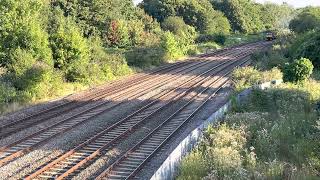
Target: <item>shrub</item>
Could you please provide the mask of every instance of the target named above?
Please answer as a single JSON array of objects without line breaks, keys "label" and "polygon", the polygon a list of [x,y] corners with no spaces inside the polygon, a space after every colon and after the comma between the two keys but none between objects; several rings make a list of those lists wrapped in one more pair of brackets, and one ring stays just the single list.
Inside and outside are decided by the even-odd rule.
[{"label": "shrub", "polygon": [[[20,1],[4,0],[0,2],[0,60],[0,65],[8,67],[13,59],[13,55],[16,49],[22,49],[29,52],[36,60],[47,64],[51,66],[53,64],[52,60],[51,51],[49,46],[48,37],[45,25],[46,21],[44,9],[46,8],[46,3],[43,1],[36,1],[30,0]],[[8,68],[9,71],[12,70]]]},{"label": "shrub", "polygon": [[314,29],[320,27],[320,8],[316,7],[308,7],[304,9],[303,9],[301,13],[291,21],[289,25],[290,29],[296,32],[300,33],[309,31]]},{"label": "shrub", "polygon": [[123,76],[131,73],[131,69],[129,68],[125,59],[122,54],[112,53],[107,53],[103,46],[101,41],[100,38],[95,37],[91,37],[90,40],[90,44],[91,50],[90,55],[90,65],[88,66],[92,67],[88,70],[89,77],[88,81],[92,81],[98,83],[102,81],[111,80],[117,77],[118,76]]},{"label": "shrub", "polygon": [[292,63],[286,65],[283,70],[284,74],[284,81],[287,82],[293,82],[295,83],[304,81],[308,79],[311,75],[314,67],[313,66],[310,60],[305,58],[300,58],[302,59],[296,60]]},{"label": "shrub", "polygon": [[126,58],[130,66],[131,65],[139,67],[147,67],[159,65],[165,61],[164,58],[165,51],[160,47],[156,46],[152,47],[139,47],[127,52],[126,54]]},{"label": "shrub", "polygon": [[170,31],[171,32],[175,35],[175,39],[178,41],[179,47],[183,54],[186,54],[192,44],[193,44],[196,37],[196,33],[195,28],[186,24],[185,23],[183,19],[179,17],[169,17],[167,18],[166,18],[162,24],[161,23],[163,29],[166,31]]},{"label": "shrub", "polygon": [[200,180],[208,174],[209,171],[210,173],[210,168],[207,163],[203,158],[199,152],[194,152],[190,154],[190,155],[183,159],[182,164],[179,169],[179,175],[177,178],[177,180]]},{"label": "shrub", "polygon": [[184,20],[180,17],[175,16],[171,16],[167,18],[161,23],[162,30],[163,29],[165,31],[169,31],[175,34],[179,34],[181,32],[185,31],[188,25],[185,24]]},{"label": "shrub", "polygon": [[164,49],[165,55],[164,59],[167,61],[173,60],[178,58],[184,55],[183,54],[183,53],[175,36],[170,32],[165,32],[162,37],[161,47]]},{"label": "shrub", "polygon": [[144,40],[143,41],[144,36],[143,38],[145,32],[144,31],[144,25],[142,21],[140,20],[132,20],[128,22],[128,26],[129,36],[130,43],[129,44],[133,46],[141,45],[142,44]]},{"label": "shrub", "polygon": [[196,42],[199,43],[214,42],[218,43],[222,45],[224,45],[224,44],[226,41],[226,35],[222,34],[201,34],[201,35],[197,37]]},{"label": "shrub", "polygon": [[14,87],[11,86],[7,83],[0,81],[0,105],[2,104],[6,104],[11,102],[16,98],[17,94],[17,93]]},{"label": "shrub", "polygon": [[80,30],[72,19],[64,17],[61,10],[56,9],[52,18],[51,31],[50,41],[54,59],[55,61],[55,68],[61,69],[65,74],[66,79],[72,82],[77,81],[81,81],[87,77],[86,70],[88,66],[89,60],[89,48],[87,40],[83,37]]},{"label": "shrub", "polygon": [[114,47],[125,48],[131,45],[130,43],[129,30],[127,24],[127,22],[123,20],[114,20],[109,23],[107,32],[106,37],[106,41],[109,46]]},{"label": "shrub", "polygon": [[234,85],[237,91],[240,91],[244,89],[260,83],[267,82],[269,81],[282,79],[282,73],[278,68],[274,68],[268,71],[262,71],[262,72],[254,68],[249,66],[250,67],[245,67],[237,68],[232,74],[232,79],[234,83]]},{"label": "shrub", "polygon": [[311,60],[315,67],[320,67],[320,31],[316,31],[314,32],[310,32],[303,35],[293,44],[290,51],[292,56],[292,57],[297,59],[302,57],[307,58]]}]

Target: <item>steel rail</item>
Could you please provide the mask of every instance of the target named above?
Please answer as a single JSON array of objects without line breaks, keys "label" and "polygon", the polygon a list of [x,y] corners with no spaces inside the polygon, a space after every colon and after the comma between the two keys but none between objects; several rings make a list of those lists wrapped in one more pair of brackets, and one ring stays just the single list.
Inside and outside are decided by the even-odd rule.
[{"label": "steel rail", "polygon": [[[146,164],[149,159],[151,159],[166,142],[183,127],[183,125],[201,109],[207,102],[211,98],[216,95],[219,90],[228,82],[228,78],[224,79],[232,72],[233,68],[217,79],[218,81],[222,80],[222,84],[215,84],[218,82],[213,82],[194,97],[199,97],[204,99],[200,104],[188,110],[188,106],[190,106],[195,102],[195,98],[190,99],[189,101],[174,113],[144,138],[132,148],[129,150],[120,158],[96,178],[98,180],[106,178],[114,177],[116,179],[130,179]],[[209,89],[214,85],[218,86],[212,94],[205,97],[200,97]],[[250,60],[246,60],[238,65],[237,66],[244,64]],[[117,167],[121,168],[116,171]],[[112,174],[117,172],[119,174]]]},{"label": "steel rail", "polygon": [[[41,130],[29,136],[11,144],[7,146],[0,148],[0,152],[4,153],[5,154],[1,156],[0,163],[1,164],[7,163],[7,162],[24,154],[31,151],[33,148],[40,144],[45,142],[50,139],[74,127],[84,122],[84,119],[83,121],[79,121],[75,120],[76,124],[69,123],[68,127],[55,133],[51,134],[50,133],[45,135],[46,136],[41,136],[40,132],[41,133],[46,133],[51,130],[52,131],[56,130],[52,128],[59,126],[63,126],[63,122],[72,118],[74,118],[77,116],[72,116],[72,117],[63,121],[61,121],[51,126]],[[102,112],[95,114],[97,115],[102,113]],[[198,66],[193,66],[194,69]],[[111,108],[115,106],[113,106],[108,108],[107,109]],[[26,142],[25,144],[21,144],[21,143]]]},{"label": "steel rail", "polygon": [[[29,115],[18,120],[0,126],[0,137],[3,138],[8,136],[16,132],[25,128],[26,124],[30,126],[30,125],[34,125],[48,120],[62,114],[73,110],[81,106],[88,104],[92,100],[94,101],[98,99],[126,89],[142,82],[143,81],[152,80],[153,76],[151,75],[162,72],[164,73],[171,70],[179,68],[184,64],[180,63],[176,65],[172,66],[157,71],[152,74],[147,74],[139,78],[133,78],[133,80],[119,84],[116,84],[116,86],[103,89],[100,89],[90,93],[86,96],[81,96],[71,100],[72,101],[64,100],[66,102],[38,112],[35,114]],[[188,64],[193,62],[189,61]]]},{"label": "steel rail", "polygon": [[[78,149],[73,149],[75,150],[72,150],[65,154],[65,156],[63,156],[52,162],[46,166],[42,168],[38,171],[32,175],[27,178],[33,178],[33,177],[38,175],[45,171],[47,169],[53,166],[59,162],[60,161],[66,158],[72,154],[76,152],[75,151]],[[80,166],[88,161],[88,159],[90,159],[93,157],[89,156],[90,157],[86,158],[81,162],[78,162],[81,164],[77,167],[81,167]],[[94,153],[91,154],[94,156],[95,156],[99,154],[101,150],[98,151]],[[73,171],[78,168],[74,168],[70,171]],[[72,172],[66,172],[67,175],[71,173]],[[106,131],[110,130],[109,127]],[[84,143],[84,145],[86,144],[88,143]],[[95,139],[94,137],[93,139]]]},{"label": "steel rail", "polygon": [[[123,80],[125,81],[119,84],[113,83],[111,85],[115,84],[117,86],[110,86],[110,84],[103,88],[99,89],[94,92],[89,92],[87,97],[86,95],[83,100],[83,96],[78,97],[72,100],[47,109],[41,111],[23,118],[16,121],[11,122],[0,127],[0,137],[4,138],[23,129],[27,126],[35,125],[48,120],[57,116],[58,115],[69,112],[79,107],[90,103],[89,100],[96,100],[102,98],[111,94],[115,92],[123,90],[138,84],[142,81],[153,80],[152,74],[156,74],[158,73],[163,74],[164,72],[173,70],[186,65],[194,63],[193,61],[186,61],[184,62],[180,62],[173,64],[168,65],[170,66],[161,67],[149,73],[150,74],[141,73],[141,75],[136,75],[129,79]],[[226,49],[222,49],[210,54],[212,55],[224,52],[229,50],[227,47]],[[68,109],[58,110],[63,108],[68,106]],[[37,116],[41,119],[34,120]],[[204,55],[200,57],[205,57],[209,55]],[[59,112],[51,112],[56,110]],[[41,114],[45,116],[41,118]],[[77,100],[81,100],[78,103]]]},{"label": "steel rail", "polygon": [[[0,148],[0,165],[2,165],[13,159],[18,157],[26,153],[31,151],[33,147],[35,147],[40,144],[46,142],[46,140],[50,139],[76,126],[105,112],[125,102],[126,101],[120,101],[114,104],[107,107],[105,105],[111,102],[106,100],[105,102],[101,102],[96,105],[95,106],[80,112],[64,119],[50,126],[40,130],[30,135],[8,145]],[[127,97],[122,94],[117,95],[118,99],[121,97],[128,98],[133,98],[143,94],[143,91],[138,91],[134,90],[130,91],[136,93],[131,96]],[[49,131],[56,131],[59,127],[64,125],[64,124],[69,122],[72,121],[75,123],[70,123],[58,132],[56,132],[53,134],[48,134],[44,136],[40,135],[46,133]],[[148,87],[142,90],[146,91],[151,89],[149,88],[157,88],[175,78],[172,78],[165,81],[157,82],[157,86],[153,87]],[[86,113],[91,113],[90,117],[86,117]],[[193,67],[189,67],[193,70],[199,66],[195,66]],[[95,112],[94,110],[100,107],[105,109],[99,109]],[[20,143],[27,142],[27,144],[22,144]],[[42,136],[39,139],[38,136]]]}]

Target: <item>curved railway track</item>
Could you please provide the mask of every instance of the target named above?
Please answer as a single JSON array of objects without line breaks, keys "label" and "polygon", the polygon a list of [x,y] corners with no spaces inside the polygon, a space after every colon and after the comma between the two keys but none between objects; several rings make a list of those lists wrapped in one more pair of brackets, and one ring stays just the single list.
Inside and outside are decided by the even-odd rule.
[{"label": "curved railway track", "polygon": [[[160,111],[162,109],[181,98],[186,98],[202,85],[206,85],[207,89],[210,87],[216,86],[220,80],[226,77],[231,71],[235,67],[245,62],[235,60],[245,58],[258,48],[264,47],[265,44],[261,44],[257,43],[255,47],[240,53],[235,59],[229,60],[224,63],[219,64],[179,86],[180,87],[187,86],[188,90],[177,94],[176,89],[165,91],[155,96],[158,96],[151,102],[137,111],[113,125],[99,133],[73,149],[65,153],[56,159],[46,164],[33,173],[26,177],[26,179],[41,178],[49,178],[62,179],[68,177],[81,167],[85,166],[88,162],[97,159],[101,152],[106,150],[113,144],[117,143],[120,139],[133,132],[142,123],[149,117]],[[180,109],[178,113],[192,102],[192,99],[196,98],[199,94],[201,97],[204,90],[194,96],[188,98],[191,99],[187,105]],[[222,77],[217,79],[213,78],[218,73],[223,73]],[[217,86],[218,90],[221,86]],[[175,117],[176,113],[172,116]],[[116,167],[114,164],[112,167]],[[108,172],[111,172],[109,168]]]},{"label": "curved railway track", "polygon": [[91,101],[95,101],[116,92],[120,91],[138,84],[144,81],[149,80],[155,76],[151,76],[158,73],[165,73],[167,72],[189,64],[190,62],[181,63],[175,64],[161,68],[149,74],[143,74],[134,76],[130,78],[123,82],[117,83],[112,83],[116,85],[112,86],[108,86],[90,93],[90,92],[81,96],[76,97],[70,100],[65,99],[64,102],[55,106],[45,109],[34,114],[27,115],[27,116],[9,123],[4,124],[0,128],[0,137],[3,138],[8,136],[28,126],[30,126],[46,121],[59,115],[73,110],[79,107],[87,104]]},{"label": "curved railway track", "polygon": [[[72,116],[64,119],[46,128],[40,130],[22,139],[0,148],[0,166],[16,158],[21,156],[26,153],[31,151],[38,146],[59,135],[83,123],[88,120],[117,106],[124,102],[124,99],[136,98],[143,95],[146,92],[159,87],[173,80],[181,81],[175,77],[172,77],[158,82],[155,77],[154,81],[157,82],[157,87],[153,84],[145,87],[143,83],[135,88],[131,88],[131,95],[128,96],[128,92],[130,88],[116,96],[112,100],[118,103],[109,105],[108,106],[109,101],[98,102],[95,106],[88,109]],[[200,67],[205,66],[214,62],[206,61],[204,62],[199,62],[193,63],[189,66],[185,66],[181,69],[175,71],[176,73],[180,73],[186,70],[185,74],[189,72]],[[136,92],[138,88],[142,86],[144,90]],[[239,58],[236,55],[235,58]]]},{"label": "curved railway track", "polygon": [[[229,81],[225,78],[220,77],[221,83],[214,84],[217,86],[209,86],[200,93],[190,100],[183,106],[174,113],[167,119],[144,138],[132,148],[129,150],[108,168],[96,178],[96,180],[109,179],[130,179],[134,177],[141,168],[146,164],[148,160],[155,156],[156,154],[167,141],[178,132],[178,131],[188,120],[192,118],[195,113],[212,97]],[[214,87],[216,89],[213,94],[208,96],[202,94],[210,88]],[[198,102],[193,102],[196,100]]]},{"label": "curved railway track", "polygon": [[[65,99],[62,103],[40,111],[34,114],[27,115],[24,117],[5,124],[0,126],[0,138],[6,137],[29,126],[32,126],[49,120],[58,116],[69,112],[75,109],[88,104],[93,101],[96,101],[105,97],[121,91],[133,86],[137,85],[142,82],[151,81],[155,78],[154,75],[160,74],[158,75],[164,74],[171,71],[191,64],[196,62],[190,61],[183,62],[179,62],[174,64],[167,65],[159,68],[148,73],[141,73],[130,77],[125,79],[126,80],[121,80],[100,88],[92,92],[88,92],[83,94],[72,99]],[[211,55],[210,56],[227,51],[228,49],[222,49],[210,54]],[[205,57],[209,55],[204,55],[200,57]],[[237,46],[232,47],[236,48]]]}]

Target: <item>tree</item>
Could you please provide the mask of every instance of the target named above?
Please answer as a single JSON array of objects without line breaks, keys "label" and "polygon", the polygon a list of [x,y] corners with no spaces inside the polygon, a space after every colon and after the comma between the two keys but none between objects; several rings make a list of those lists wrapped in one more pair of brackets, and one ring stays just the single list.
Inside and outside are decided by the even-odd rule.
[{"label": "tree", "polygon": [[244,33],[248,33],[255,32],[262,30],[264,28],[262,23],[261,20],[260,14],[261,14],[260,10],[259,5],[254,3],[250,0],[212,0],[213,7],[223,12],[230,22],[232,29],[234,32],[236,31]]},{"label": "tree", "polygon": [[295,11],[293,7],[289,6],[288,4],[284,4],[280,5],[272,3],[266,3],[260,5],[261,13],[262,14],[261,19],[263,23],[263,24],[266,28],[267,29],[281,29],[288,28],[290,20],[292,19]]},{"label": "tree", "polygon": [[106,28],[111,21],[120,19],[124,20],[128,20],[135,19],[138,11],[131,0],[93,0],[95,1],[89,0],[57,0],[52,2],[52,7],[58,7],[63,10],[65,16],[74,18],[76,22],[80,27],[86,37],[94,35],[101,35],[105,32]]},{"label": "tree", "polygon": [[217,34],[222,33],[229,33],[230,27],[228,20],[224,17],[222,13],[215,11],[212,6],[208,0],[180,0],[176,1],[172,0],[144,0],[141,5],[147,13],[155,18],[160,22],[162,22],[168,17],[173,16],[177,16],[182,17],[185,23],[194,27],[201,33],[208,33],[206,34],[215,33]]},{"label": "tree", "polygon": [[291,21],[289,26],[291,30],[295,31],[293,32],[301,33],[315,29],[320,27],[320,8],[316,7],[309,7],[304,9],[303,9],[301,13]]},{"label": "tree", "polygon": [[51,53],[49,46],[48,35],[46,31],[46,21],[45,10],[47,4],[43,1],[39,1],[27,0],[23,1],[5,0],[1,0],[0,5],[0,65],[6,67],[10,66],[10,63],[14,61],[14,57],[12,54],[18,49],[22,49],[26,51],[32,55],[36,60],[48,64],[50,67],[53,63]]},{"label": "tree", "polygon": [[320,66],[320,30],[316,30],[318,31],[312,31],[304,34],[297,38],[297,39],[293,44],[290,49],[290,52],[293,58],[299,58],[303,57],[307,58],[311,60],[315,67],[319,68]]},{"label": "tree", "polygon": [[87,66],[89,62],[89,48],[87,40],[83,37],[81,32],[71,17],[65,17],[60,9],[55,9],[52,14],[53,14],[51,21],[50,32],[50,42],[53,54],[54,60],[54,67],[60,69],[64,72],[66,77],[68,81],[79,81],[85,77],[86,71]]},{"label": "tree", "polygon": [[123,20],[114,20],[112,21],[111,21],[107,31],[107,41],[110,46],[114,47],[118,47],[122,48],[126,47],[130,45],[129,36],[129,30],[127,24],[127,22]]}]

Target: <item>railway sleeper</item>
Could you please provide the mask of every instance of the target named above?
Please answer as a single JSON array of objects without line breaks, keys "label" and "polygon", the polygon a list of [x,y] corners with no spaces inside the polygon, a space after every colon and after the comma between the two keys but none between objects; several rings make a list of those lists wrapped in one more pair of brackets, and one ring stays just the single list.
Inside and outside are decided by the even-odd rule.
[{"label": "railway sleeper", "polygon": [[89,144],[87,145],[88,147],[97,148],[98,149],[102,147],[102,146],[95,144]]},{"label": "railway sleeper", "polygon": [[138,166],[135,165],[129,164],[122,164],[124,163],[117,165],[117,168],[127,168],[134,169]]},{"label": "railway sleeper", "polygon": [[93,152],[97,150],[97,148],[95,148],[86,146],[82,148],[89,151],[87,152]]},{"label": "railway sleeper", "polygon": [[154,150],[154,148],[143,146],[139,147],[136,151],[138,152],[142,152],[142,153],[151,151],[152,153]]},{"label": "railway sleeper", "polygon": [[117,175],[111,174],[113,175],[109,175],[107,179],[124,179],[128,176],[121,175]]}]

